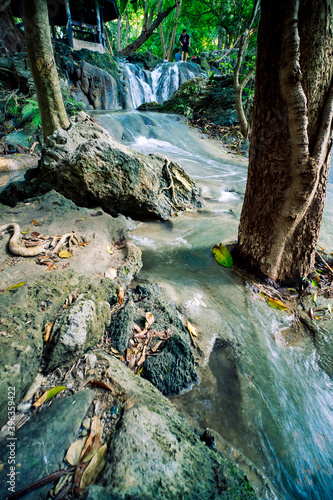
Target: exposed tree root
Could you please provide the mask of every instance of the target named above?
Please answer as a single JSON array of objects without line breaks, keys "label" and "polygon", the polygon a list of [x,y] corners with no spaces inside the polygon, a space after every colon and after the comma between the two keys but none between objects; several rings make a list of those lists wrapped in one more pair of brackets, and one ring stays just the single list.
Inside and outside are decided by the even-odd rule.
[{"label": "exposed tree root", "polygon": [[[4,232],[9,230],[13,230],[13,234],[9,241],[8,246],[9,249],[12,254],[22,257],[33,257],[42,254],[49,254],[47,255],[57,254],[58,252],[67,240],[71,243],[76,244],[77,237],[75,233],[71,232],[63,235],[57,244],[55,244],[59,237],[54,237],[48,238],[48,240],[41,244],[33,247],[26,247],[22,245],[21,239],[21,235],[20,226],[15,223],[10,223],[0,227],[0,234]],[[52,239],[52,242],[50,243],[49,239]],[[45,248],[49,245],[49,249]]]},{"label": "exposed tree root", "polygon": [[168,159],[165,159],[165,167],[170,181],[170,185],[167,187],[162,187],[160,191],[161,192],[164,190],[170,190],[173,202],[173,205],[167,197],[165,198],[168,202],[176,211],[184,208],[184,206],[178,203],[175,193],[174,183],[172,175],[169,168],[170,162]]}]

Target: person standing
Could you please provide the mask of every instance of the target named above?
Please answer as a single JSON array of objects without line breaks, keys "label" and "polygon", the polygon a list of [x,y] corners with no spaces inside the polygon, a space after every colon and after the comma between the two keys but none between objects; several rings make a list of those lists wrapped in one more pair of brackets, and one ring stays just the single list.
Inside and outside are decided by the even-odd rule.
[{"label": "person standing", "polygon": [[186,29],[183,29],[182,33],[179,40],[182,47],[182,52],[181,59],[183,62],[184,58],[184,53],[185,55],[185,62],[187,61],[189,46],[190,48],[190,37],[188,33],[187,35]]}]

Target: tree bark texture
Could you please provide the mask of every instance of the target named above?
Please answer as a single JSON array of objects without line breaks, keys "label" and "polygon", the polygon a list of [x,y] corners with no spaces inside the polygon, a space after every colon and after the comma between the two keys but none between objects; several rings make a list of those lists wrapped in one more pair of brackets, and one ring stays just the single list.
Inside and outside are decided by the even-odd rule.
[{"label": "tree bark texture", "polygon": [[332,146],[333,80],[333,23],[332,0],[287,0],[281,3],[274,0],[261,0],[261,21],[259,27],[255,98],[249,160],[248,179],[239,229],[237,251],[242,264],[256,272],[260,272],[276,280],[302,277],[308,274],[313,266],[323,211]]},{"label": "tree bark texture", "polygon": [[51,135],[56,130],[62,128],[67,129],[69,126],[69,121],[65,109],[59,84],[58,75],[53,53],[50,34],[47,5],[46,0],[23,0],[23,18],[28,55],[32,74],[36,88],[43,129],[44,137]]},{"label": "tree bark texture", "polygon": [[121,51],[121,55],[128,56],[131,52],[135,52],[138,48],[142,46],[145,41],[150,37],[160,24],[170,13],[176,6],[176,3],[162,12],[158,13],[154,21],[150,25],[147,20],[146,27],[135,41],[131,43]]}]

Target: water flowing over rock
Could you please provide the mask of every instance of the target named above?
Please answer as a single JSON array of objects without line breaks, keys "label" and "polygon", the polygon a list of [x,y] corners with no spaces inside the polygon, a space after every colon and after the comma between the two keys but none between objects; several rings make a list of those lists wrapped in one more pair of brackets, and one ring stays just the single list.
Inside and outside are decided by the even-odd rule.
[{"label": "water flowing over rock", "polygon": [[198,65],[191,63],[164,63],[157,66],[151,71],[145,69],[137,65],[127,63],[125,66],[128,76],[129,87],[132,100],[132,108],[137,109],[142,103],[153,102],[157,102],[160,104],[169,99],[182,83],[200,74],[200,69]]},{"label": "water flowing over rock", "polygon": [[45,141],[45,148],[36,177],[28,182],[13,184],[1,194],[1,199],[11,205],[18,195],[22,198],[55,189],[64,196],[81,206],[100,206],[108,213],[115,215],[119,213],[139,220],[156,219],[167,219],[172,213],[190,206],[201,206],[194,180],[175,162],[167,160],[165,156],[157,154],[144,155],[113,141],[105,129],[89,118],[85,113],[81,112],[72,119],[72,126],[68,131],[58,130]]}]

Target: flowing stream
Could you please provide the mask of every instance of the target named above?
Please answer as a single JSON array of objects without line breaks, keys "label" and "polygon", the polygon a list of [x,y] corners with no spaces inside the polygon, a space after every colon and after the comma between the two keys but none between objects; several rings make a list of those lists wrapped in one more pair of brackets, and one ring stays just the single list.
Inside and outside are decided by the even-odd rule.
[{"label": "flowing stream", "polygon": [[[168,299],[176,304],[182,315],[197,327],[203,351],[202,362],[198,369],[202,383],[182,395],[173,397],[172,401],[193,423],[196,428],[208,427],[220,433],[234,451],[238,449],[261,469],[275,486],[281,499],[329,500],[333,498],[332,466],[333,462],[333,382],[317,365],[311,336],[286,313],[272,309],[252,292],[246,281],[232,270],[219,267],[212,256],[212,246],[217,243],[235,240],[246,182],[247,167],[246,160],[223,154],[221,144],[203,137],[199,132],[188,127],[180,117],[176,116],[130,111],[94,113],[94,117],[108,130],[114,139],[145,153],[159,152],[179,162],[196,180],[206,204],[202,209],[175,217],[167,222],[129,222],[130,236],[143,251],[143,268],[139,278],[159,283]],[[333,232],[333,171],[331,170],[320,240],[320,244],[328,250],[332,250]],[[22,176],[22,171],[1,175],[0,186],[7,184],[9,175]]]},{"label": "flowing stream", "polygon": [[[214,429],[262,469],[278,490],[280,499],[333,499],[332,467],[333,463],[333,382],[317,365],[311,335],[284,312],[275,310],[259,299],[235,272],[218,266],[212,255],[213,244],[236,239],[247,173],[246,161],[222,154],[222,144],[205,139],[195,130],[188,127],[180,117],[146,113],[133,112],[105,113],[94,115],[115,139],[145,153],[160,152],[179,162],[196,180],[202,191],[205,207],[196,212],[183,214],[166,222],[132,223],[131,237],[142,249],[144,266],[139,276],[160,284],[168,298],[176,304],[184,317],[196,325],[204,347],[204,361],[199,368],[201,384],[182,395],[171,398],[173,402],[197,427]],[[333,180],[331,171],[320,243],[329,250],[333,240]]]}]

